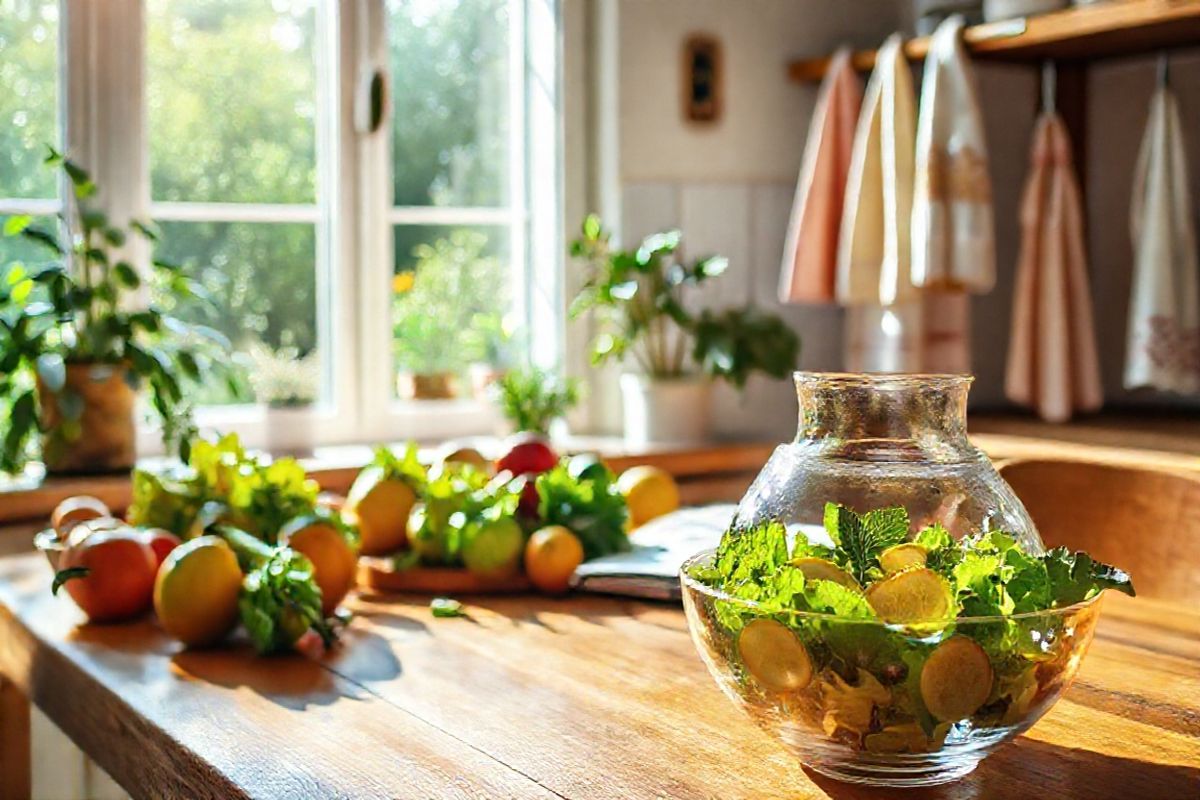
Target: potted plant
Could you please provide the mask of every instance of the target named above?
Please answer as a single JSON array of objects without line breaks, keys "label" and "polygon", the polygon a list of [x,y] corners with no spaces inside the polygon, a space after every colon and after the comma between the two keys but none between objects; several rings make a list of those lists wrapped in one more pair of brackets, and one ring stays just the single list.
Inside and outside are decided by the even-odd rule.
[{"label": "potted plant", "polygon": [[517,432],[530,432],[544,436],[549,435],[552,423],[564,417],[567,412],[577,404],[580,398],[580,383],[578,379],[565,377],[555,372],[532,367],[525,369],[510,370],[494,384],[494,393],[501,412]]},{"label": "potted plant", "polygon": [[486,400],[491,393],[491,388],[506,375],[518,361],[521,347],[517,336],[506,318],[496,312],[475,315],[469,330],[469,348],[473,359],[468,367],[471,395],[478,400]]},{"label": "potted plant", "polygon": [[97,190],[87,171],[51,148],[45,163],[64,172],[72,188],[70,207],[54,222],[21,215],[7,218],[3,234],[38,244],[48,255],[47,262],[14,262],[4,265],[0,289],[0,403],[9,407],[10,423],[0,443],[0,472],[19,473],[34,454],[37,439],[47,473],[95,473],[130,469],[135,462],[135,402],[138,388],[148,386],[150,403],[161,419],[164,443],[185,457],[194,426],[183,388],[185,381],[210,380],[229,344],[221,334],[162,312],[154,303],[140,303],[146,289],[191,302],[207,303],[203,290],[175,266],[155,258],[150,274],[144,275],[118,253],[132,233],[154,242],[157,236],[148,225],[134,221],[126,229],[113,224],[89,202]]},{"label": "potted plant", "polygon": [[484,253],[488,237],[472,229],[457,229],[431,243],[418,246],[414,251],[417,262],[414,272],[396,275],[393,305],[393,349],[397,371],[397,394],[404,399],[444,399],[456,396],[458,380],[480,351],[476,324],[506,306],[504,269],[498,259]]},{"label": "potted plant", "polygon": [[723,256],[709,256],[686,263],[679,257],[682,237],[678,230],[652,234],[633,251],[614,250],[597,216],[590,215],[583,221],[581,238],[571,244],[571,255],[584,261],[587,271],[584,284],[569,308],[572,319],[588,313],[598,316],[599,330],[592,343],[592,362],[598,364],[615,358],[634,368],[621,376],[626,441],[636,445],[652,441],[695,441],[707,438],[710,422],[711,378],[722,378],[741,389],[749,375],[758,370],[779,379],[787,376],[799,361],[799,338],[779,317],[749,306],[718,311],[691,312],[684,301],[689,290],[721,275],[728,265]]},{"label": "potted plant", "polygon": [[265,447],[271,454],[311,455],[315,442],[315,424],[313,408],[319,390],[320,368],[315,351],[301,357],[296,347],[284,347],[274,350],[264,344],[255,344],[248,351],[250,381],[256,400],[266,406]]}]

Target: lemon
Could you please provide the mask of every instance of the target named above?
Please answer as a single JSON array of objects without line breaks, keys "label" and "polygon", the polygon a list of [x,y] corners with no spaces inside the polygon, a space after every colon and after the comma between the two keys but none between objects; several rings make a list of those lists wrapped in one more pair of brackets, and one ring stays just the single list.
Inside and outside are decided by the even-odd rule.
[{"label": "lemon", "polygon": [[802,572],[806,580],[827,580],[851,589],[861,591],[861,586],[852,575],[829,560],[816,557],[805,557],[792,560],[791,564]]},{"label": "lemon", "polygon": [[377,467],[368,467],[359,474],[352,486],[344,509],[357,518],[360,536],[360,550],[365,555],[383,555],[401,548],[406,543],[406,528],[409,514],[417,499],[415,490],[404,480],[386,478],[382,470]]},{"label": "lemon", "polygon": [[656,467],[645,465],[629,468],[619,477],[617,485],[628,506],[631,527],[635,528],[655,518],[679,509],[680,499],[678,487],[671,475]]},{"label": "lemon", "polygon": [[738,649],[744,666],[760,684],[770,690],[780,692],[802,689],[810,683],[813,673],[812,662],[807,650],[791,630],[779,622],[769,619],[757,619],[744,626],[738,637]]},{"label": "lemon", "polygon": [[993,673],[987,654],[979,644],[966,636],[956,635],[941,643],[930,655],[923,666],[920,678],[921,695],[927,709],[937,719],[947,722],[957,721],[968,717],[979,709],[991,694]]},{"label": "lemon", "polygon": [[887,574],[893,574],[914,567],[925,567],[927,559],[927,551],[920,545],[913,543],[902,543],[885,549],[879,556],[880,565]]},{"label": "lemon", "polygon": [[953,601],[949,587],[942,577],[928,568],[920,567],[896,573],[872,584],[866,591],[866,598],[880,618],[889,623],[918,623],[936,621],[952,616]]},{"label": "lemon", "polygon": [[225,541],[216,536],[206,535],[191,540],[175,548],[167,557],[158,572],[154,588],[154,607],[161,625],[168,634],[190,646],[200,646],[216,643],[233,628],[238,618],[238,599],[243,577],[235,554]]}]

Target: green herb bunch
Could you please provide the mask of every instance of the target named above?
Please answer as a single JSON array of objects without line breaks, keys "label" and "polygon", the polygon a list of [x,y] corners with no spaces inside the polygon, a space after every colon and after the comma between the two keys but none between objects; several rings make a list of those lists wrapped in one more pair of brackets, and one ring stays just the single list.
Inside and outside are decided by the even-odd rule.
[{"label": "green herb bunch", "polygon": [[495,385],[495,391],[501,411],[508,420],[512,422],[517,431],[527,431],[547,435],[551,421],[562,417],[579,402],[581,393],[579,379],[563,377],[554,372],[531,367],[509,371]]},{"label": "green herb bunch", "polygon": [[[46,446],[65,447],[82,436],[83,401],[66,387],[66,367],[71,364],[124,365],[133,388],[148,385],[151,404],[162,421],[165,443],[186,459],[190,440],[195,431],[183,386],[188,381],[211,380],[215,373],[233,381],[232,374],[223,368],[229,340],[211,327],[186,322],[142,301],[140,294],[150,282],[160,291],[210,308],[212,302],[203,289],[175,265],[154,257],[151,275],[145,275],[117,254],[134,234],[153,244],[158,236],[148,224],[132,220],[126,228],[113,224],[92,202],[98,188],[85,169],[51,148],[44,163],[64,173],[72,189],[68,207],[51,220],[16,214],[4,220],[3,234],[36,244],[46,255],[46,261],[0,264],[0,406],[9,406],[11,421],[0,443],[0,472],[18,473],[30,458],[32,437],[38,431],[48,434]],[[37,383],[57,397],[64,420],[49,430],[39,413]]]},{"label": "green herb bunch", "polygon": [[538,476],[536,486],[539,498],[538,515],[541,525],[563,525],[579,538],[584,550],[585,560],[627,550],[630,546],[625,527],[628,516],[628,507],[616,484],[616,477],[606,465],[589,455],[579,455]]},{"label": "green herb bunch", "polygon": [[614,250],[597,216],[590,215],[583,221],[581,237],[571,244],[571,255],[586,262],[585,283],[569,308],[572,319],[593,312],[605,326],[592,342],[591,352],[593,364],[630,357],[644,373],[657,378],[675,378],[688,372],[688,357],[703,372],[742,387],[750,374],[758,370],[777,378],[787,377],[799,361],[799,338],[779,317],[751,307],[715,312],[707,309],[698,315],[689,310],[685,301],[689,292],[726,272],[728,260],[716,254],[687,262],[680,259],[682,235],[678,230],[652,234],[633,251]]}]

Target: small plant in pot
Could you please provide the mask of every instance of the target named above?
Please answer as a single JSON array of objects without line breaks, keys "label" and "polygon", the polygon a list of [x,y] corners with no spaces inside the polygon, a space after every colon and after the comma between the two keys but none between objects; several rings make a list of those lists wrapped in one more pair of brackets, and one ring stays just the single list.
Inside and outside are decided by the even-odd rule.
[{"label": "small plant in pot", "polygon": [[511,370],[495,383],[493,392],[501,411],[516,432],[529,432],[544,436],[549,435],[552,423],[563,418],[580,400],[581,388],[579,379],[566,377],[555,372],[533,367]]},{"label": "small plant in pot", "polygon": [[201,306],[208,302],[202,289],[175,266],[155,258],[149,273],[142,273],[120,254],[132,235],[154,242],[157,234],[147,225],[133,220],[126,229],[112,224],[90,201],[98,189],[83,168],[51,149],[45,163],[66,173],[73,191],[68,209],[55,218],[39,219],[24,215],[10,216],[4,223],[4,234],[38,244],[48,260],[5,263],[0,270],[0,407],[7,406],[11,422],[0,441],[0,473],[19,474],[39,450],[48,473],[96,473],[127,470],[136,462],[136,391],[146,385],[150,404],[161,420],[164,443],[186,459],[188,444],[195,431],[184,390],[187,383],[224,373],[222,356],[230,344],[219,332],[164,313],[153,303],[142,302],[149,288]]},{"label": "small plant in pot", "polygon": [[585,283],[570,305],[571,318],[592,314],[600,325],[591,346],[592,363],[601,364],[614,359],[634,368],[621,376],[626,440],[637,445],[652,441],[693,441],[705,439],[709,433],[712,378],[725,379],[740,390],[754,371],[784,379],[797,367],[800,344],[797,335],[777,316],[751,306],[695,313],[685,305],[689,291],[724,274],[729,262],[722,256],[709,256],[686,262],[681,258],[682,235],[678,230],[657,233],[645,238],[634,251],[614,250],[599,219],[591,214],[583,221],[581,237],[571,244],[571,255],[585,262]]},{"label": "small plant in pot", "polygon": [[485,235],[471,229],[457,229],[431,243],[419,245],[412,251],[416,259],[416,271],[397,274],[393,281],[393,349],[397,371],[397,394],[404,399],[445,399],[457,396],[459,379],[467,370],[469,364],[483,356],[479,332],[480,321],[496,316],[496,310],[507,306],[505,269],[497,258],[485,252],[488,241]]},{"label": "small plant in pot", "polygon": [[320,367],[315,351],[302,356],[295,347],[284,347],[274,350],[264,344],[255,344],[248,350],[249,378],[256,399],[266,407],[266,449],[273,454],[311,455],[315,442],[315,423],[313,408],[319,391]]}]

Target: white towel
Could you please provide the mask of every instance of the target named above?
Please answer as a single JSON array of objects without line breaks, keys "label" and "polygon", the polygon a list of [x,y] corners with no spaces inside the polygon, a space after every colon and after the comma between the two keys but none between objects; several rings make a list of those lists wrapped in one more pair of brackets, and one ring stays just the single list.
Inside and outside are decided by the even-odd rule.
[{"label": "white towel", "polygon": [[857,127],[847,183],[839,244],[836,298],[843,305],[890,305],[912,299],[917,295],[911,283],[911,246],[910,237],[913,185],[915,126],[915,100],[910,71],[903,54],[901,34],[892,34],[878,52],[874,70],[869,81]]},{"label": "white towel", "polygon": [[918,287],[966,290],[982,294],[990,291],[995,281],[995,251],[992,198],[983,121],[974,74],[961,38],[963,17],[955,14],[940,24],[932,36],[924,68],[916,140],[916,159],[912,221],[912,283]]},{"label": "white towel", "polygon": [[1192,205],[1188,185],[1189,174],[1177,101],[1169,87],[1160,87],[1152,98],[1148,126],[1141,145],[1134,181],[1131,215],[1134,262],[1124,383],[1128,389],[1147,386],[1166,391],[1194,394],[1200,393],[1200,293],[1196,239],[1192,224]]}]

